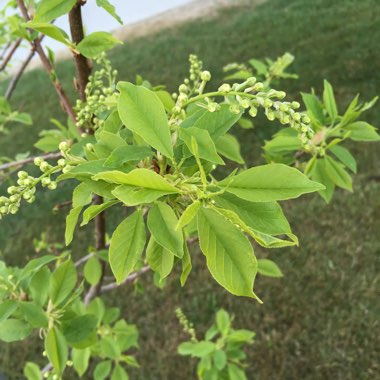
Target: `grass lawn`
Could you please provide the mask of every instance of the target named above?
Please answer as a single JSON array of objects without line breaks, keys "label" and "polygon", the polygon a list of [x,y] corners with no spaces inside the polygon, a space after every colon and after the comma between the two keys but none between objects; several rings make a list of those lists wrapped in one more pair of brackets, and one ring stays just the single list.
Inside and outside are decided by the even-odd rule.
[{"label": "grass lawn", "polygon": [[[285,277],[279,280],[257,279],[256,291],[265,303],[261,306],[254,301],[230,296],[215,283],[207,272],[202,255],[194,249],[195,267],[185,288],[180,289],[175,273],[164,290],[155,288],[149,275],[141,280],[145,292],[139,295],[131,288],[119,289],[107,302],[120,305],[126,318],[139,326],[141,336],[138,356],[142,369],[130,372],[132,380],[195,380],[195,363],[176,355],[177,343],[185,338],[175,318],[174,309],[179,305],[202,333],[211,322],[216,308],[223,307],[234,313],[236,325],[257,331],[256,342],[249,351],[249,379],[358,380],[379,378],[380,343],[376,333],[380,308],[375,294],[379,287],[380,253],[380,183],[369,178],[380,174],[380,147],[375,144],[358,144],[352,149],[358,159],[359,173],[354,179],[354,194],[338,191],[329,207],[317,196],[308,196],[284,204],[288,218],[300,240],[300,248],[266,251],[256,247],[256,253],[261,257],[270,256],[282,267]],[[358,91],[367,100],[380,93],[380,4],[378,0],[269,0],[256,8],[251,5],[223,10],[216,19],[187,24],[176,30],[164,30],[156,35],[126,43],[111,54],[111,59],[123,80],[133,80],[137,73],[155,84],[165,83],[172,92],[187,74],[187,58],[190,53],[198,54],[213,74],[214,83],[221,83],[223,65],[232,61],[243,62],[251,58],[276,57],[287,50],[297,57],[292,69],[300,75],[299,81],[282,81],[282,86],[292,98],[299,99],[299,92],[314,87],[320,91],[324,77],[336,87],[339,106],[344,107]],[[51,241],[63,241],[64,211],[54,215],[51,211],[53,205],[69,199],[70,184],[56,191],[40,193],[36,203],[22,208],[21,212],[0,222],[0,249],[8,262],[21,263],[33,254],[33,238],[46,231]],[[20,83],[12,101],[14,105],[32,113],[35,124],[27,129],[14,126],[8,135],[0,137],[0,155],[14,156],[18,152],[28,151],[37,138],[38,131],[48,127],[50,115],[65,120],[45,72],[34,71],[27,73]],[[0,345],[0,371],[8,373],[10,379],[21,379],[23,361],[35,359],[34,341],[29,344]],[[244,152],[255,165],[262,162],[260,144],[276,129],[276,125],[257,123],[256,130],[239,130]],[[61,62],[57,71],[69,94],[74,97],[72,82],[74,68],[70,62]],[[78,231],[73,250],[77,256],[91,243],[91,227]],[[365,115],[367,121],[380,126],[380,107],[376,106]],[[112,215],[109,232],[121,217]]]}]

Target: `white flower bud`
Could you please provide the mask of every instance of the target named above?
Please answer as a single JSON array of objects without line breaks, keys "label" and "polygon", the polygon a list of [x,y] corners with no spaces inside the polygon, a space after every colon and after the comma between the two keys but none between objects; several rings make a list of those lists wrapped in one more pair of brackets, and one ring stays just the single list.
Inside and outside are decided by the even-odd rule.
[{"label": "white flower bud", "polygon": [[59,150],[61,150],[63,152],[67,152],[69,148],[68,143],[65,141],[64,141],[60,143],[59,146]]},{"label": "white flower bud", "polygon": [[200,76],[202,81],[210,81],[211,79],[211,73],[208,71],[204,71],[200,74],[202,75]]},{"label": "white flower bud", "polygon": [[224,84],[220,86],[218,90],[220,92],[224,94],[226,94],[231,91],[231,86],[228,84]]}]

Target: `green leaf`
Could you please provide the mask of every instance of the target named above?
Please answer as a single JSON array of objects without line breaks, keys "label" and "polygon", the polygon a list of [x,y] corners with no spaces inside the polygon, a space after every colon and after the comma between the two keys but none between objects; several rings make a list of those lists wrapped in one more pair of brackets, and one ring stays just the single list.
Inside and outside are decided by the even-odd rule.
[{"label": "green leaf", "polygon": [[35,30],[43,34],[64,44],[68,46],[72,46],[72,44],[68,36],[65,31],[54,25],[47,23],[30,21],[25,24],[26,28],[27,27]]},{"label": "green leaf", "polygon": [[105,360],[107,361],[103,361],[97,364],[94,371],[94,380],[103,380],[107,378],[111,371],[112,365],[111,361],[109,360]]},{"label": "green leaf", "polygon": [[254,230],[270,235],[286,235],[291,234],[291,228],[280,206],[277,202],[250,202],[237,197],[231,194],[226,193],[215,198],[216,204],[217,206],[234,211],[241,219],[246,224]]},{"label": "green leaf", "polygon": [[123,23],[122,19],[117,15],[115,8],[108,0],[96,0],[96,4],[100,7],[101,7],[106,11],[113,17],[122,25]]},{"label": "green leaf", "polygon": [[169,113],[171,113],[172,110],[175,105],[175,103],[171,95],[168,91],[160,90],[159,91],[155,91],[155,92],[157,96],[161,101],[164,106],[165,110]]},{"label": "green leaf", "polygon": [[240,145],[237,139],[233,135],[227,134],[223,136],[221,136],[217,139],[215,144],[217,152],[228,159],[229,159],[240,164],[244,164],[244,160],[241,155],[240,150]]},{"label": "green leaf", "polygon": [[19,308],[22,313],[24,318],[32,327],[37,328],[47,328],[48,326],[48,319],[47,315],[42,308],[38,305],[32,302],[20,302],[19,304]]},{"label": "green leaf", "polygon": [[50,362],[53,366],[58,375],[62,374],[67,362],[68,356],[68,348],[65,339],[63,335],[57,327],[54,327],[49,330],[45,339],[45,349],[48,358]]},{"label": "green leaf", "polygon": [[63,263],[52,273],[50,281],[49,290],[49,294],[51,301],[53,305],[57,306],[63,302],[70,294],[74,288],[76,284],[77,280],[77,273],[74,265],[71,260],[68,260]]},{"label": "green leaf", "polygon": [[206,341],[203,341],[199,342],[186,342],[179,345],[178,349],[178,353],[181,355],[190,355],[193,357],[201,358],[206,356],[212,353],[216,348],[215,343]]},{"label": "green leaf", "polygon": [[27,362],[24,368],[24,374],[27,379],[28,380],[42,380],[42,374],[40,369],[38,365],[32,362]]},{"label": "green leaf", "polygon": [[0,323],[8,319],[16,309],[17,309],[18,305],[17,301],[13,300],[5,300],[0,303]]},{"label": "green leaf", "polygon": [[250,58],[249,63],[256,71],[258,76],[267,74],[268,71],[267,66],[265,63],[259,60],[255,59],[251,59]]},{"label": "green leaf", "polygon": [[32,125],[33,122],[31,116],[27,113],[22,113],[16,112],[12,114],[11,113],[9,120],[27,125]]},{"label": "green leaf", "polygon": [[221,350],[216,350],[213,354],[213,361],[216,368],[217,369],[220,371],[226,366],[227,362],[227,357],[225,352]]},{"label": "green leaf", "polygon": [[176,230],[178,220],[172,208],[168,205],[162,202],[158,202],[150,209],[147,220],[147,224],[150,231],[156,242],[171,252],[177,257],[182,258],[183,254],[183,236],[182,231]]},{"label": "green leaf", "polygon": [[88,187],[86,183],[81,183],[74,189],[73,194],[73,200],[72,204],[73,208],[78,208],[76,207],[84,206],[92,202],[92,193],[91,188]]},{"label": "green leaf", "polygon": [[15,319],[6,319],[0,323],[0,340],[7,342],[12,342],[22,340],[29,336],[32,331],[32,327],[26,322],[21,320]]},{"label": "green leaf", "polygon": [[163,196],[171,193],[165,191],[149,189],[139,188],[123,185],[116,188],[112,193],[114,196],[128,206],[135,206],[143,204],[151,203],[155,201]]},{"label": "green leaf", "polygon": [[182,272],[180,278],[181,286],[184,286],[190,273],[192,269],[191,256],[184,236],[184,254],[182,258]]},{"label": "green leaf", "polygon": [[118,364],[116,364],[114,368],[112,373],[111,380],[128,380],[129,378],[128,374],[127,373],[124,369],[123,367],[122,367]]},{"label": "green leaf", "polygon": [[314,125],[321,126],[325,124],[325,118],[323,112],[323,106],[319,100],[318,97],[313,94],[305,93],[301,93],[303,101],[306,107],[308,116],[309,116],[311,120]]},{"label": "green leaf", "polygon": [[346,129],[352,133],[349,135],[349,138],[355,141],[362,141],[366,142],[373,141],[380,141],[380,135],[378,134],[376,129],[371,125],[365,122],[361,121],[357,121],[357,122],[352,123],[345,127],[345,131]]},{"label": "green leaf", "polygon": [[85,314],[73,318],[67,321],[62,324],[63,333],[66,339],[69,344],[76,344],[81,342],[85,340],[95,331],[97,324],[97,319],[95,315],[89,314]]},{"label": "green leaf", "polygon": [[112,271],[118,283],[124,280],[133,269],[140,258],[144,248],[146,240],[145,226],[141,209],[138,210],[128,217],[121,223],[119,225],[114,232],[111,239],[109,255],[109,260]]},{"label": "green leaf", "polygon": [[326,159],[317,159],[310,173],[310,177],[316,181],[320,182],[325,186],[324,190],[319,191],[320,196],[328,203],[331,199],[333,195],[335,188],[335,184],[332,180],[327,172],[326,165]]},{"label": "green leaf", "polygon": [[174,255],[170,251],[163,247],[155,241],[152,236],[147,247],[146,254],[147,260],[149,265],[153,271],[158,273],[161,281],[168,276],[171,272],[173,268],[174,262]]},{"label": "green leaf", "polygon": [[143,138],[147,143],[167,157],[173,158],[173,150],[169,126],[165,110],[163,105],[155,93],[141,86],[136,86],[131,83],[123,82],[119,82],[117,88],[120,92],[118,107],[120,118],[127,128]]},{"label": "green leaf", "polygon": [[182,122],[181,127],[183,128],[194,127],[207,130],[209,133],[212,139],[216,141],[218,137],[223,135],[241,118],[241,114],[236,115],[230,111],[230,106],[227,104],[223,104],[220,109],[214,112],[210,112],[206,110],[202,109],[198,111],[193,115]]},{"label": "green leaf", "polygon": [[119,147],[112,151],[112,152],[105,162],[103,166],[109,166],[114,167],[121,166],[125,163],[132,161],[140,161],[147,157],[151,157],[153,153],[149,147],[128,145]]},{"label": "green leaf", "polygon": [[187,207],[182,214],[177,224],[175,229],[178,230],[183,228],[189,224],[195,217],[201,205],[200,201],[196,200]]},{"label": "green leaf", "polygon": [[302,194],[322,190],[324,186],[316,182],[311,181],[303,174],[298,170],[282,164],[270,164],[266,165],[254,167],[247,170],[241,171],[237,176],[226,178],[218,184],[227,191],[245,200],[257,202],[263,202],[296,198]]},{"label": "green leaf", "polygon": [[111,49],[117,45],[122,43],[121,41],[114,37],[110,33],[104,32],[93,32],[87,36],[76,46],[76,50],[77,50],[84,56],[88,58],[93,58],[97,57],[101,53]]},{"label": "green leaf", "polygon": [[218,328],[220,332],[223,336],[226,336],[230,328],[231,322],[229,315],[225,310],[222,309],[218,311],[216,315],[216,323]]},{"label": "green leaf", "polygon": [[143,168],[135,169],[128,173],[124,173],[116,170],[112,171],[108,171],[98,174],[93,177],[94,180],[98,180],[100,179],[112,183],[137,187],[142,188],[162,191],[168,193],[179,193],[179,190],[165,180],[165,178],[161,176],[152,170],[147,169]]},{"label": "green leaf", "polygon": [[326,172],[330,178],[337,186],[350,191],[353,191],[352,186],[352,179],[350,175],[345,170],[343,165],[326,155],[325,159],[325,168]]},{"label": "green leaf", "polygon": [[83,207],[79,206],[72,209],[66,218],[65,242],[67,246],[68,245],[70,244],[73,238],[74,233],[76,225],[77,225],[78,219]]},{"label": "green leaf", "polygon": [[258,272],[262,275],[269,277],[273,277],[277,278],[283,276],[283,274],[277,264],[271,260],[267,259],[259,259],[258,262]]},{"label": "green leaf", "polygon": [[113,328],[113,331],[116,335],[117,344],[121,351],[125,351],[133,347],[138,347],[138,331],[135,325],[127,324],[124,320],[120,320],[116,322]]},{"label": "green leaf", "polygon": [[85,278],[88,283],[92,285],[96,285],[99,281],[102,275],[102,268],[100,263],[98,259],[94,256],[93,256],[85,264],[83,273]]},{"label": "green leaf", "polygon": [[341,162],[353,172],[356,173],[357,171],[357,166],[355,158],[352,155],[349,151],[349,150],[339,145],[336,145],[332,147],[331,146],[330,150]]},{"label": "green leaf", "polygon": [[120,202],[116,200],[112,200],[101,204],[99,205],[93,205],[89,207],[84,211],[83,215],[83,219],[81,225],[82,226],[86,225],[93,219],[98,215],[110,207]]},{"label": "green leaf", "polygon": [[45,304],[48,297],[50,277],[51,273],[48,267],[43,267],[33,276],[30,282],[29,286],[29,290],[33,300],[35,302],[42,306]]},{"label": "green leaf", "polygon": [[[210,135],[207,130],[200,129],[195,127],[190,127],[188,128],[180,128],[179,133],[180,139],[184,141],[186,145],[192,154],[206,160],[220,165],[224,165],[224,162],[217,153],[215,145]],[[198,152],[193,151],[192,138],[194,138],[196,142],[198,147]]]},{"label": "green leaf", "polygon": [[114,337],[113,337],[109,335],[103,337],[100,342],[101,350],[104,355],[109,358],[114,360],[119,358],[120,354],[121,356],[121,351]]},{"label": "green leaf", "polygon": [[34,20],[40,22],[49,22],[59,17],[68,13],[73,8],[76,3],[76,0],[43,0],[38,3]]},{"label": "green leaf", "polygon": [[331,85],[327,80],[324,80],[324,84],[323,99],[324,105],[331,119],[331,122],[334,122],[338,114],[337,106],[336,104],[332,86]]},{"label": "green leaf", "polygon": [[84,373],[85,373],[87,369],[89,364],[89,360],[91,356],[91,350],[90,348],[80,349],[75,349],[75,347],[72,351],[72,356],[73,366],[76,371],[81,378]]},{"label": "green leaf", "polygon": [[234,364],[228,364],[228,370],[229,380],[247,380],[246,376],[243,370]]},{"label": "green leaf", "polygon": [[249,241],[244,235],[233,223],[226,219],[215,211],[210,209],[201,208],[198,213],[198,230],[201,250],[206,257],[208,268],[216,281],[234,295],[258,298],[253,292],[254,279],[257,272],[257,262],[251,245]]}]

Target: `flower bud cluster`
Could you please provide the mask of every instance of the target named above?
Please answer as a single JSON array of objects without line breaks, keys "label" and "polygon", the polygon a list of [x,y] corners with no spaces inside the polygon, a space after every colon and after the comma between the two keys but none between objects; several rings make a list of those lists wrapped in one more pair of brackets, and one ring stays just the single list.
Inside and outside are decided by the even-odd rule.
[{"label": "flower bud cluster", "polygon": [[115,93],[115,85],[118,72],[112,69],[110,61],[106,58],[106,54],[102,53],[96,60],[96,63],[100,65],[101,69],[96,71],[89,77],[89,81],[85,90],[86,101],[78,100],[76,104],[77,118],[77,127],[87,129],[92,128],[96,130],[105,122],[96,116],[109,109],[109,107],[106,103],[106,99],[110,96]]},{"label": "flower bud cluster", "polygon": [[191,338],[192,341],[197,342],[196,333],[192,323],[190,322],[189,321],[186,316],[183,312],[181,308],[177,308],[175,311],[177,317],[182,327],[184,332],[188,334]]},{"label": "flower bud cluster", "polygon": [[39,168],[42,173],[41,177],[34,177],[30,175],[25,171],[19,171],[17,175],[18,175],[17,185],[13,185],[7,188],[8,197],[4,196],[0,196],[0,220],[4,215],[11,214],[16,214],[20,207],[21,201],[24,200],[28,203],[33,203],[35,200],[36,185],[40,182],[43,187],[46,187],[51,190],[55,190],[57,187],[57,181],[52,180],[51,176],[53,172],[57,171],[58,168],[51,165],[40,157],[34,159],[34,164]]}]

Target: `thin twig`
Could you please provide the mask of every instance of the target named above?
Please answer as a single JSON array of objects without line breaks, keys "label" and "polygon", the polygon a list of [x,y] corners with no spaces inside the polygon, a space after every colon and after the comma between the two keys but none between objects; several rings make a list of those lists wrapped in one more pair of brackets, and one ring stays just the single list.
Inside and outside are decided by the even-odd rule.
[{"label": "thin twig", "polygon": [[[61,105],[63,109],[68,115],[75,124],[76,122],[76,115],[66,94],[64,91],[60,82],[58,79],[54,79],[52,82],[59,97]],[[46,55],[38,38],[35,40],[30,42],[33,48],[35,49],[39,56],[42,64],[48,73],[50,77],[55,77],[54,68],[49,60]],[[27,9],[23,0],[18,0],[18,5],[23,16],[26,21],[29,21],[30,19]]]},{"label": "thin twig", "polygon": [[[20,78],[23,74],[36,52],[35,46],[32,46],[30,51],[27,57],[22,64],[15,75],[13,75],[5,94],[5,98],[8,100],[10,99],[17,84]],[[39,39],[40,44],[45,36],[46,35],[41,35]]]},{"label": "thin twig", "polygon": [[1,62],[4,58],[7,51],[10,47],[12,43],[12,41],[9,41],[4,47],[0,56],[0,60]]},{"label": "thin twig", "polygon": [[28,158],[17,161],[10,162],[0,165],[0,171],[8,170],[9,169],[15,167],[20,167],[27,164],[34,162],[34,159],[38,157],[45,160],[54,159],[61,157],[61,153],[49,153],[44,155],[38,156],[28,157]]},{"label": "thin twig", "polygon": [[0,72],[4,70],[6,70],[5,69],[9,62],[12,58],[15,52],[16,52],[22,41],[22,38],[18,38],[9,49],[0,67]]},{"label": "thin twig", "polygon": [[103,285],[100,290],[100,293],[104,293],[115,289],[125,285],[131,282],[132,282],[138,278],[142,275],[150,270],[150,266],[144,266],[142,269],[129,275],[126,279],[119,284],[116,282],[111,283],[106,285]]}]

